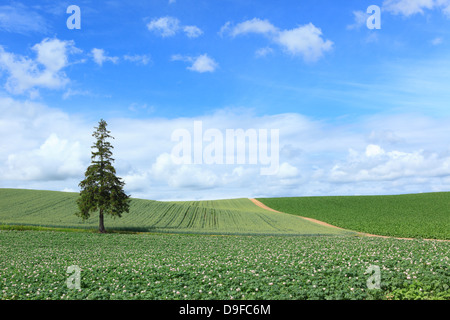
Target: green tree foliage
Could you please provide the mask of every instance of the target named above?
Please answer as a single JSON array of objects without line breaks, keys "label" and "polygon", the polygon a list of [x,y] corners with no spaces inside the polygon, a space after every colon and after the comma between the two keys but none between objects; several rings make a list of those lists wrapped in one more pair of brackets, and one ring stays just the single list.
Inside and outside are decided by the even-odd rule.
[{"label": "green tree foliage", "polygon": [[80,196],[77,201],[79,211],[75,214],[84,220],[88,219],[93,212],[99,212],[99,233],[106,233],[104,225],[104,215],[109,215],[113,217],[121,217],[124,212],[129,212],[130,197],[122,190],[125,184],[120,178],[116,176],[116,171],[113,165],[112,151],[113,147],[106,139],[113,138],[107,128],[107,123],[102,118],[93,135],[96,139],[96,143],[92,147],[91,164],[87,169],[85,173],[85,179],[81,181],[79,185],[81,189]]}]

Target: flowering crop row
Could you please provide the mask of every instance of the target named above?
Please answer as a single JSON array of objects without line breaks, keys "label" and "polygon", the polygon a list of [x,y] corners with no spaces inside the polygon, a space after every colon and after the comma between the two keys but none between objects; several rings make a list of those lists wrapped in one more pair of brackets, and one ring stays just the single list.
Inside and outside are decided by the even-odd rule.
[{"label": "flowering crop row", "polygon": [[[410,241],[378,238],[322,236],[306,237],[254,236],[218,236],[151,234],[110,234],[19,231],[0,231],[0,299],[159,299],[287,299],[450,299],[449,242],[417,240]],[[379,289],[369,289],[369,266],[379,266],[381,283]],[[66,271],[69,266],[77,266],[80,270],[80,288],[68,288],[67,281],[72,275]]]}]

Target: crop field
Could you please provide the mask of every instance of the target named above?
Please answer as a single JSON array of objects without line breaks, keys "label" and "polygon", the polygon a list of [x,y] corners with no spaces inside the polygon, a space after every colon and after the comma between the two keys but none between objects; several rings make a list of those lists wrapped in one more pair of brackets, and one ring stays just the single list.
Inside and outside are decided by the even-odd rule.
[{"label": "crop field", "polygon": [[305,217],[313,218],[346,229],[373,234],[397,237],[433,239],[450,239],[450,193],[445,191],[440,193],[432,193],[386,196],[301,197],[287,198],[263,198],[258,200],[275,210]]},{"label": "crop field", "polygon": [[[448,194],[435,194],[433,198],[419,200],[422,195],[400,198],[395,206],[389,197],[368,204],[366,198],[321,198],[292,198],[290,204],[283,199],[259,199],[266,205],[286,213],[277,213],[258,207],[248,199],[181,202],[163,202],[133,199],[130,212],[119,219],[105,219],[107,234],[95,234],[99,218],[94,215],[85,223],[75,216],[77,194],[46,191],[0,189],[0,299],[48,300],[127,300],[131,299],[146,300],[250,300],[395,299],[437,299],[450,300],[450,277],[449,262],[450,242],[418,239],[408,240],[362,236],[355,232],[326,227],[306,220],[295,215],[308,216],[355,231],[388,234],[390,225],[398,220],[407,220],[396,227],[408,231],[394,235],[447,239],[449,229],[439,227],[447,225],[448,213],[444,209]],[[76,267],[80,272],[80,288],[68,287],[68,279],[73,276],[68,267]],[[21,226],[50,228],[54,231],[21,231]],[[370,286],[375,270],[379,271],[378,286],[374,288]],[[408,211],[411,220],[404,218],[408,202],[414,207]],[[371,205],[377,209],[379,222],[370,210]],[[340,218],[331,219],[326,213],[328,209]],[[434,213],[439,208],[444,211]]]},{"label": "crop field", "polygon": [[[70,232],[7,231],[1,230],[0,235],[0,298],[5,299],[158,299],[216,299],[221,300],[240,299],[284,299],[450,299],[449,243],[423,240],[410,241],[391,239],[360,237],[215,236],[171,234],[105,234]],[[69,266],[77,266],[80,270],[80,288],[69,288],[66,283],[71,274],[66,272]],[[380,271],[380,288],[369,288],[367,283],[370,278],[369,266],[377,266]]]},{"label": "crop field", "polygon": [[[267,211],[254,205],[249,199],[179,202],[164,202],[136,199],[132,199],[129,214],[125,213],[122,218],[112,219],[105,216],[106,229],[126,231],[183,233],[224,234],[235,234],[296,235],[341,235],[350,233],[318,225],[292,215]],[[73,214],[77,211],[76,200],[78,193],[68,193],[47,191],[0,189],[0,225],[18,225],[69,228],[81,228],[96,229],[98,225],[98,216],[94,215],[85,222]]]}]

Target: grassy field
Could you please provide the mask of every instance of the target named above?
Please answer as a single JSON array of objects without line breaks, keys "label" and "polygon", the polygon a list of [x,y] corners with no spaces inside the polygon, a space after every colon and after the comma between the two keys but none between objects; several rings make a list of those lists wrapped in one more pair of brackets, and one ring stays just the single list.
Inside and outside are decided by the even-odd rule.
[{"label": "grassy field", "polygon": [[[213,234],[264,235],[343,235],[348,233],[343,231],[318,225],[292,215],[267,211],[256,206],[248,199],[182,202],[164,202],[136,199],[132,200],[129,214],[124,214],[122,218],[113,219],[108,217],[104,218],[107,230],[143,232],[190,233]],[[0,189],[0,225],[17,225],[62,228],[94,229],[98,228],[98,215],[94,215],[85,222],[73,214],[77,211],[76,201],[78,193],[69,193],[46,191],[6,189]]]},{"label": "grassy field", "polygon": [[[418,240],[404,240],[362,237],[349,237],[219,236],[168,234],[108,234],[67,232],[8,231],[2,230],[0,234],[0,299],[50,299],[54,300],[91,299],[126,300],[130,299],[237,300],[349,299],[450,299],[449,242]],[[74,274],[66,272],[69,266],[77,266],[80,270],[80,289],[67,287],[67,279]],[[378,266],[381,280],[379,289],[370,288],[367,283],[371,276],[368,270],[373,266]]]},{"label": "grassy field", "polygon": [[432,193],[385,196],[352,196],[318,197],[270,198],[257,199],[273,209],[295,215],[317,219],[346,229],[373,234],[397,237],[441,239],[450,239],[450,192]]}]

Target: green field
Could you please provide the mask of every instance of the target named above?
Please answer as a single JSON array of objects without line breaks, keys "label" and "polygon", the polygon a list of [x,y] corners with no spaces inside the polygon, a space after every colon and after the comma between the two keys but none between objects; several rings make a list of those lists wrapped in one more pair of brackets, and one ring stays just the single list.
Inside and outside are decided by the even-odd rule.
[{"label": "green field", "polygon": [[[213,299],[263,300],[382,299],[437,299],[450,300],[450,274],[449,263],[450,241],[366,237],[354,232],[325,227],[308,221],[296,215],[311,217],[355,231],[422,238],[448,239],[448,212],[446,208],[450,195],[445,193],[388,197],[331,197],[258,199],[268,206],[287,213],[278,213],[260,208],[247,199],[204,201],[166,202],[132,199],[130,211],[121,218],[104,220],[108,234],[97,234],[98,218],[95,214],[86,222],[75,216],[77,194],[47,191],[0,189],[0,299],[103,300],[153,299],[157,300],[170,299],[194,300]],[[81,271],[81,289],[72,289],[67,286],[68,266],[77,266]],[[374,265],[380,271],[381,283],[377,289],[369,288],[370,270]]]},{"label": "green field", "polygon": [[271,198],[263,198],[257,200],[276,210],[300,216],[312,218],[343,228],[372,234],[399,237],[433,239],[450,239],[450,193],[445,191],[440,193],[433,193],[381,196],[351,196],[317,197]]},{"label": "green field", "polygon": [[[213,234],[266,235],[344,235],[349,233],[343,231],[319,225],[292,215],[272,212],[258,207],[248,199],[181,202],[164,202],[136,199],[132,199],[129,214],[124,214],[122,218],[113,219],[105,216],[105,223],[107,230],[143,232],[190,233]],[[92,215],[90,219],[85,222],[73,214],[77,211],[76,200],[79,194],[48,191],[0,189],[0,225],[14,225],[68,228],[96,229],[98,225],[98,215]]]},{"label": "green field", "polygon": [[[285,213],[272,212],[258,207],[248,199],[201,201],[166,202],[148,200],[132,199],[130,211],[121,218],[114,219],[107,216],[104,223],[109,231],[123,231],[142,232],[259,235],[346,235],[350,232],[322,226],[303,219],[297,216],[313,218],[351,231],[396,237],[435,239],[450,239],[450,193],[419,194],[388,196],[306,197],[286,198],[263,198],[258,200],[272,208]],[[99,218],[94,214],[88,221],[83,221],[74,214],[77,210],[76,201],[79,194],[49,191],[8,189],[0,189],[0,225],[12,225],[84,229],[96,230]]]},{"label": "green field", "polygon": [[[272,300],[315,299],[450,299],[449,242],[418,240],[409,241],[383,238],[322,236],[317,237],[251,236],[215,236],[172,234],[113,234],[22,231],[0,231],[0,299],[155,299],[160,300],[169,299]],[[67,268],[74,265],[80,268],[80,289],[69,289],[66,281],[72,274],[67,272]],[[370,266],[379,266],[381,278],[380,289],[372,289],[366,284],[370,277],[368,270]]]}]

